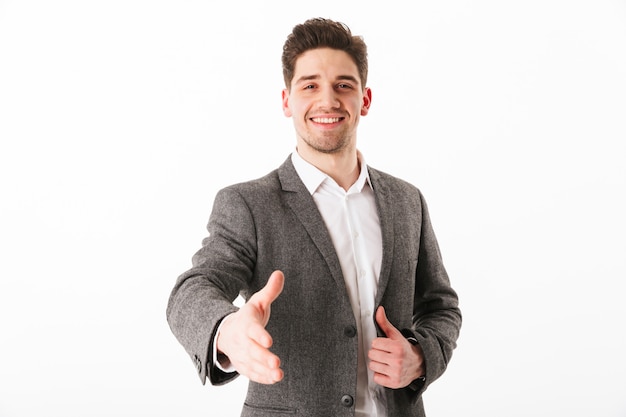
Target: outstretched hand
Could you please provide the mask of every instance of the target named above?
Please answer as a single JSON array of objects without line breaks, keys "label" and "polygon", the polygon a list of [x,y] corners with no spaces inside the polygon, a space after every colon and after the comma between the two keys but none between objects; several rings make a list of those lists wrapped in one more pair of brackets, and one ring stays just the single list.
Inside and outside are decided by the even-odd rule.
[{"label": "outstretched hand", "polygon": [[280,271],[274,271],[265,286],[251,297],[246,304],[236,312],[226,317],[223,322],[216,342],[218,352],[226,355],[235,369],[242,375],[246,376],[252,381],[264,384],[273,384],[283,379],[283,372],[280,368],[280,359],[269,350],[273,343],[271,335],[265,329],[270,317],[271,305],[282,292],[284,284],[284,274]]},{"label": "outstretched hand", "polygon": [[419,346],[411,344],[398,329],[393,326],[387,318],[384,308],[381,305],[376,312],[376,321],[387,337],[374,339],[370,350],[368,354],[370,361],[369,367],[374,373],[374,381],[382,386],[395,389],[405,387],[409,385],[416,379],[424,375],[425,373],[423,352]]}]

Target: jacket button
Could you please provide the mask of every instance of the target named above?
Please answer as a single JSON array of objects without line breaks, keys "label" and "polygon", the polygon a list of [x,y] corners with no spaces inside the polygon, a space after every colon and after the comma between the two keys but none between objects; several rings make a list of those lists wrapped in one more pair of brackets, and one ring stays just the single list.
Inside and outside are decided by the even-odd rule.
[{"label": "jacket button", "polygon": [[356,336],[356,330],[354,326],[350,325],[344,328],[344,335],[351,338],[355,336]]},{"label": "jacket button", "polygon": [[352,396],[348,395],[343,395],[341,399],[341,404],[345,407],[350,407],[354,404],[354,400]]}]

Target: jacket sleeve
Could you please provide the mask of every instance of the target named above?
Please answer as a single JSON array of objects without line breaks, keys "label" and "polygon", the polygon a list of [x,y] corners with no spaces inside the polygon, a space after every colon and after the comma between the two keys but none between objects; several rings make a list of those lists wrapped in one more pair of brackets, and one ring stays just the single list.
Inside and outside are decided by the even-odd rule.
[{"label": "jacket sleeve", "polygon": [[419,250],[415,277],[416,281],[413,311],[413,328],[404,330],[405,336],[412,336],[424,351],[426,370],[426,376],[423,384],[417,384],[416,388],[421,392],[444,373],[456,347],[456,342],[459,336],[462,320],[457,294],[451,286],[448,275],[444,267],[440,250],[431,223],[426,203],[420,192],[422,211],[422,219]]},{"label": "jacket sleeve", "polygon": [[172,332],[190,356],[203,385],[208,375],[211,383],[215,385],[225,384],[234,378],[239,374],[223,372],[216,367],[212,352],[214,336],[221,320],[227,315],[238,309],[232,304],[240,293],[245,293],[254,268],[256,253],[253,219],[244,200],[235,190],[228,188],[217,193],[207,229],[210,235],[204,239],[202,247],[192,258],[192,268],[179,276],[169,297],[166,314],[168,323]]}]

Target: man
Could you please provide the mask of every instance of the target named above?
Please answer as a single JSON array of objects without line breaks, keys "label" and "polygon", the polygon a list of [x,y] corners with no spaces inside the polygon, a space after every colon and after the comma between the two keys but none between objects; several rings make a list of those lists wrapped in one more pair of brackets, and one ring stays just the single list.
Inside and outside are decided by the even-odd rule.
[{"label": "man", "polygon": [[[223,384],[242,374],[251,380],[241,416],[424,416],[421,393],[444,372],[454,350],[462,321],[456,293],[450,286],[422,194],[412,185],[367,166],[356,146],[358,120],[367,114],[373,97],[367,85],[367,46],[343,24],[325,19],[312,19],[294,27],[283,48],[283,70],[286,87],[282,95],[283,113],[294,120],[297,149],[278,169],[260,179],[227,187],[217,194],[208,226],[209,235],[193,259],[193,267],[179,277],[169,299],[167,317],[172,331],[191,356],[203,384],[207,376],[212,384]],[[232,303],[240,293],[247,302],[239,310]]]}]

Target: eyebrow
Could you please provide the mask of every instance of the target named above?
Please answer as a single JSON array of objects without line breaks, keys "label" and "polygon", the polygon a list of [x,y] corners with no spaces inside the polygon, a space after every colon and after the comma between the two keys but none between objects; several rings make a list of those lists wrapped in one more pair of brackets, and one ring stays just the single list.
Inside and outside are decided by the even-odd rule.
[{"label": "eyebrow", "polygon": [[[303,76],[297,79],[295,82],[297,84],[307,81],[317,80],[321,78],[321,76],[316,74],[317,75],[309,75]],[[341,75],[337,77],[337,80],[342,81],[351,81],[358,85],[358,79],[351,75]]]}]

